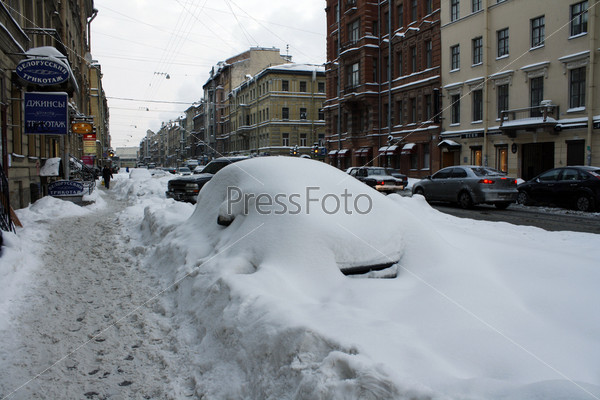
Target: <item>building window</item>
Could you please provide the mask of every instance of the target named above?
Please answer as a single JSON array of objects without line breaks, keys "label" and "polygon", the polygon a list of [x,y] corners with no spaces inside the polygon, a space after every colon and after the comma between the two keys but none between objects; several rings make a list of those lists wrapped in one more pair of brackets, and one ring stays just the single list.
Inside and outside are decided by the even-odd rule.
[{"label": "building window", "polygon": [[430,120],[432,119],[433,111],[432,106],[433,108],[432,99],[432,94],[428,94],[424,96],[425,104],[425,120],[429,121]]},{"label": "building window", "polygon": [[307,82],[305,81],[301,81],[299,84],[299,88],[300,92],[306,92],[307,90]]},{"label": "building window", "polygon": [[287,107],[283,107],[282,110],[282,119],[287,120],[289,119],[289,108]]},{"label": "building window", "polygon": [[416,123],[417,121],[417,99],[415,98],[411,98],[410,101],[410,123]]},{"label": "building window", "polygon": [[586,67],[581,67],[574,69],[570,70],[569,85],[569,107],[572,108],[585,107],[585,98],[586,76]]},{"label": "building window", "polygon": [[287,80],[282,80],[282,91],[289,91],[289,81]]},{"label": "building window", "polygon": [[404,26],[403,25],[404,14],[403,11],[403,4],[401,4],[397,6],[397,14],[398,24],[397,24],[399,28]]},{"label": "building window", "polygon": [[302,133],[301,135],[300,133],[300,146],[304,146],[303,147],[307,146],[307,135],[306,133]]},{"label": "building window", "polygon": [[358,19],[349,24],[348,27],[348,39],[351,44],[355,44],[359,40],[360,36],[360,20]]},{"label": "building window", "polygon": [[427,143],[421,147],[423,152],[423,165],[422,163],[423,169],[430,169],[430,153],[429,144]]},{"label": "building window", "polygon": [[396,102],[396,116],[397,124],[402,125],[403,123],[403,103],[401,100]]},{"label": "building window", "polygon": [[318,92],[321,93],[325,93],[325,82],[318,82]]},{"label": "building window", "polygon": [[497,147],[496,164],[496,169],[505,173],[509,172],[508,171],[508,146],[504,145],[506,146],[501,146]]},{"label": "building window", "polygon": [[427,40],[426,42],[425,40],[425,56],[426,68],[431,68],[432,66],[432,42],[431,40]]},{"label": "building window", "polygon": [[414,151],[410,153],[410,168],[411,170],[415,170],[418,169],[418,155],[416,151]]},{"label": "building window", "polygon": [[474,13],[481,10],[482,8],[482,1],[480,0],[472,0],[472,12]]},{"label": "building window", "polygon": [[588,15],[587,11],[588,5],[588,0],[571,5],[570,10],[571,32],[571,36],[587,33],[587,23]]},{"label": "building window", "polygon": [[349,88],[354,88],[358,86],[359,84],[360,72],[359,68],[359,64],[358,62],[353,64],[348,67],[348,84]]},{"label": "building window", "polygon": [[411,13],[411,19],[412,21],[416,21],[418,16],[418,0],[412,0]]},{"label": "building window", "polygon": [[410,49],[411,55],[411,72],[417,72],[417,51],[416,46],[412,46]]},{"label": "building window", "polygon": [[373,57],[372,60],[372,71],[373,77],[372,75],[373,81],[373,82],[378,83],[378,77],[379,73],[378,68],[378,59],[375,57]]},{"label": "building window", "polygon": [[502,85],[498,85],[496,89],[497,91],[497,116],[499,120],[502,115],[502,111],[505,111],[509,109],[509,84],[504,84]]},{"label": "building window", "polygon": [[509,30],[510,29],[507,28],[497,31],[497,57],[501,57],[506,56],[509,54]]},{"label": "building window", "polygon": [[473,113],[473,121],[482,121],[483,117],[483,90],[479,89],[477,90],[472,91]]},{"label": "building window", "polygon": [[425,5],[426,3],[426,15],[428,15],[432,13],[433,11],[433,0],[426,0]]},{"label": "building window", "polygon": [[530,117],[538,117],[542,115],[539,106],[543,98],[543,81],[544,77],[530,78],[530,104],[531,110]]},{"label": "building window", "polygon": [[451,21],[455,21],[455,20],[459,19],[460,14],[459,13],[459,0],[451,0],[450,9],[450,14],[451,12],[450,18],[451,16]]},{"label": "building window", "polygon": [[541,16],[531,20],[531,48],[542,46],[544,45],[545,37],[545,16]]},{"label": "building window", "polygon": [[302,120],[306,120],[307,118],[307,109],[305,108],[300,108],[300,119]]},{"label": "building window", "polygon": [[396,60],[397,58],[397,63],[398,75],[399,77],[404,75],[403,66],[403,60],[402,51],[400,50],[397,54]]},{"label": "building window", "polygon": [[383,19],[383,33],[388,34],[390,30],[390,26],[389,21],[390,16],[389,12],[386,11],[384,14]]},{"label": "building window", "polygon": [[325,119],[324,112],[322,109],[319,109],[318,115],[318,119],[320,120],[324,120]]},{"label": "building window", "polygon": [[472,40],[472,63],[473,65],[477,65],[482,64],[483,58],[482,60],[483,52],[482,37],[477,37]]},{"label": "building window", "polygon": [[282,146],[290,146],[290,144],[289,133],[282,133]]},{"label": "building window", "polygon": [[460,45],[456,45],[451,47],[451,70],[458,70],[460,67]]},{"label": "building window", "polygon": [[461,95],[457,94],[451,96],[451,123],[454,124],[459,124],[460,122],[460,96]]}]

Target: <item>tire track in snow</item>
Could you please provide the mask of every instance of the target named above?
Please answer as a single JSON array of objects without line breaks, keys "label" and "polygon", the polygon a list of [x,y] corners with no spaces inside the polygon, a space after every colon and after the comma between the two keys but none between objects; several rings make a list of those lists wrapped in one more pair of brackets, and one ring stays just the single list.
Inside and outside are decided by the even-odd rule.
[{"label": "tire track in snow", "polygon": [[25,299],[26,308],[18,318],[16,347],[13,353],[12,368],[0,377],[0,398],[24,399],[86,398],[93,399],[146,398],[175,398],[194,395],[187,387],[195,387],[194,383],[186,384],[180,370],[185,363],[181,363],[177,340],[163,306],[157,301],[147,301],[159,290],[151,277],[146,274],[138,258],[128,248],[129,241],[120,228],[118,213],[127,205],[111,198],[112,193],[106,196],[107,208],[82,217],[66,218],[54,222],[43,259],[44,267],[36,271],[34,279],[39,283]]}]

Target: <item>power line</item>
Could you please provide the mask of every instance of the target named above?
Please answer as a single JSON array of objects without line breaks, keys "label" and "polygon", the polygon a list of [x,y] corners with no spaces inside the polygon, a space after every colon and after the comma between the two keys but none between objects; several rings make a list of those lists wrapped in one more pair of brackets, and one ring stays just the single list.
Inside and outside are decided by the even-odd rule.
[{"label": "power line", "polygon": [[153,103],[174,104],[183,104],[190,105],[194,103],[195,102],[188,101],[190,102],[169,101],[154,100],[144,99],[138,99],[130,98],[116,97],[106,96],[107,99],[122,100],[127,101],[148,102]]}]

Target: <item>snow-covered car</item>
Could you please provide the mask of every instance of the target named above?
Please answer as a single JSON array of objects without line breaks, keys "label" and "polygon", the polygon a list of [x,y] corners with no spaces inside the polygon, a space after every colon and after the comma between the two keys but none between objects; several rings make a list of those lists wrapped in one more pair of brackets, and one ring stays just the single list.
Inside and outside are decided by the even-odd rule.
[{"label": "snow-covered car", "polygon": [[206,165],[202,173],[190,175],[172,179],[168,183],[168,189],[166,192],[166,197],[181,201],[195,203],[199,193],[202,188],[216,173],[229,164],[249,158],[244,156],[245,157],[223,157],[215,159]]},{"label": "snow-covered car", "polygon": [[397,192],[403,190],[407,185],[407,178],[403,179],[397,178],[391,175],[390,176],[384,167],[351,167],[346,171],[352,176],[364,183],[380,192],[389,193]]},{"label": "snow-covered car", "polygon": [[411,193],[424,196],[427,201],[434,201],[458,203],[463,208],[469,208],[477,204],[493,204],[500,209],[504,209],[517,200],[517,182],[515,178],[509,177],[501,171],[486,167],[473,165],[463,165],[443,168],[434,174],[414,184]]},{"label": "snow-covered car", "polygon": [[193,174],[198,174],[202,173],[205,167],[204,165],[200,165],[196,167],[195,167],[193,171]]},{"label": "snow-covered car", "polygon": [[549,170],[524,183],[518,184],[518,195],[517,202],[524,205],[537,204],[546,204],[574,208],[580,211],[593,211],[600,207],[600,167],[586,166],[569,166]]}]

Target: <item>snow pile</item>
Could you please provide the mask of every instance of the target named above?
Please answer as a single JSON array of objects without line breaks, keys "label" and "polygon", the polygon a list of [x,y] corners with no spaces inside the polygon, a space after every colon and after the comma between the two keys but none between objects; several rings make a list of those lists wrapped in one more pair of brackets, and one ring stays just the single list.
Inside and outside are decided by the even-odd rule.
[{"label": "snow pile", "polygon": [[[597,235],[546,232],[539,229],[458,219],[438,213],[420,198],[383,197],[331,167],[316,162],[282,157],[254,159],[233,164],[220,172],[202,191],[195,211],[186,223],[157,231],[161,210],[147,212],[143,224],[161,235],[145,234],[156,242],[147,260],[170,288],[180,336],[195,349],[196,393],[219,398],[455,398],[500,398],[519,399],[530,397],[584,399],[600,395],[598,359],[600,348],[594,334],[600,326],[593,307],[600,297],[594,287],[600,275],[595,265],[600,256]],[[320,187],[310,194],[321,198],[330,193],[369,194],[374,206],[368,214],[327,213],[319,205],[307,213],[274,215],[274,211],[284,208],[275,202],[258,213],[256,203],[267,204],[279,194],[282,204],[294,193],[306,195],[295,200],[305,207],[307,187]],[[360,263],[397,257],[401,260],[396,279],[356,279],[342,275],[338,267],[357,259]],[[235,187],[250,200],[227,209],[227,186]],[[222,217],[229,226],[216,224]]]},{"label": "snow pile", "polygon": [[[153,176],[145,170],[116,174],[108,195],[127,200],[130,206],[117,216],[132,258],[156,279],[156,300],[151,309],[169,320],[169,336],[162,339],[177,350],[163,362],[178,356],[187,371],[172,380],[186,379],[185,394],[201,398],[320,399],[587,399],[600,398],[600,341],[600,319],[597,314],[600,248],[599,235],[568,232],[548,232],[537,228],[457,218],[435,211],[420,197],[383,196],[334,168],[315,161],[285,157],[267,157],[238,162],[223,169],[203,188],[196,206],[164,198],[168,177]],[[1,312],[6,311],[14,287],[26,287],[27,275],[6,273],[18,257],[26,254],[29,269],[40,268],[45,234],[44,219],[51,215],[93,212],[96,206],[73,209],[68,203],[44,198],[18,215],[28,223],[17,235],[7,234],[9,244],[0,264]],[[399,261],[385,279],[369,279],[379,274],[345,276],[340,269]]]}]

